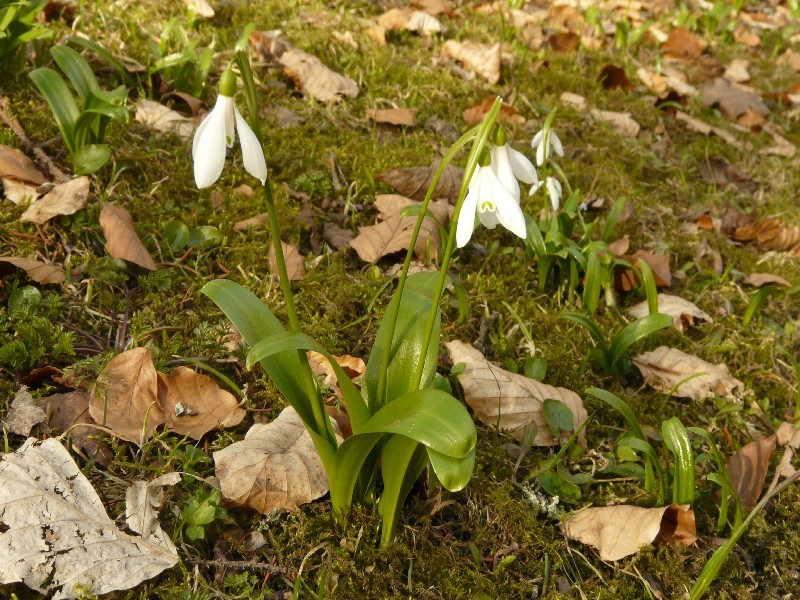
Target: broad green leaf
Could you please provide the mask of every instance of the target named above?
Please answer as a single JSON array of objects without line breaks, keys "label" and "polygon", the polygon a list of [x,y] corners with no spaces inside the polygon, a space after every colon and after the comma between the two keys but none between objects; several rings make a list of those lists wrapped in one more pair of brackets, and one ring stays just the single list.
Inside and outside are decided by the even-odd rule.
[{"label": "broad green leaf", "polygon": [[385,434],[381,433],[360,433],[352,436],[344,440],[337,450],[332,462],[332,466],[328,474],[329,478],[331,498],[335,515],[340,516],[350,508],[354,489],[364,465],[375,447]]},{"label": "broad green leaf", "polygon": [[379,505],[379,511],[382,517],[381,546],[385,547],[389,545],[393,539],[400,509],[413,485],[423,471],[428,459],[424,447],[413,440],[400,435],[394,435],[389,438],[382,451],[382,469],[384,488]]},{"label": "broad green leaf", "polygon": [[80,114],[71,92],[62,78],[58,73],[51,69],[44,67],[31,71],[29,75],[50,107],[52,111],[65,143],[71,153],[75,151],[74,128]]},{"label": "broad green leaf", "polygon": [[188,227],[181,221],[174,219],[168,222],[164,227],[162,235],[164,240],[169,248],[174,252],[179,252],[187,247],[190,233]]},{"label": "broad green leaf", "polygon": [[391,345],[389,366],[386,375],[385,398],[376,398],[382,357],[388,345],[388,320],[383,319],[368,361],[364,381],[369,400],[370,406],[373,411],[414,389],[414,376],[420,361],[426,360],[420,387],[424,388],[429,386],[433,378],[438,358],[439,328],[441,317],[437,310],[436,321],[428,348],[422,348],[426,322],[431,308],[438,273],[423,272],[410,276],[406,281],[402,301],[395,293],[385,314],[390,314],[393,304],[400,302],[393,341]]},{"label": "broad green leaf", "polygon": [[76,175],[84,175],[96,172],[106,164],[110,158],[111,154],[110,148],[105,144],[90,144],[77,149],[72,155],[74,171]]},{"label": "broad green leaf", "polygon": [[556,473],[550,472],[546,472],[538,475],[537,480],[550,495],[557,496],[569,502],[573,502],[579,500],[582,495],[579,487],[575,484],[565,479]]},{"label": "broad green leaf", "polygon": [[[124,64],[107,50],[95,42],[89,39],[77,36],[67,36],[64,40],[65,43],[77,46],[88,50],[95,53],[113,67],[128,85],[132,83],[130,74]],[[133,63],[137,66],[142,67],[136,63]]]},{"label": "broad green leaf", "polygon": [[99,86],[91,68],[84,58],[75,50],[67,46],[58,45],[51,48],[50,52],[55,61],[70,81],[81,99],[85,102],[88,96],[90,91],[99,90]]},{"label": "broad green leaf", "polygon": [[574,427],[573,414],[571,410],[561,401],[552,399],[545,399],[543,402],[543,415],[548,426],[553,433],[553,437],[557,440],[561,439],[562,432],[572,431]]},{"label": "broad green leaf", "polygon": [[221,245],[222,237],[217,227],[205,225],[193,229],[189,234],[187,242],[188,247],[207,248]]},{"label": "broad green leaf", "polygon": [[645,440],[632,436],[620,438],[617,443],[621,446],[626,446],[643,453],[645,457],[645,486],[648,492],[652,485],[649,482],[652,476],[651,473],[655,471],[655,477],[658,481],[659,488],[658,497],[658,503],[663,505],[666,492],[666,481],[663,474],[657,454],[651,444]]},{"label": "broad green leaf", "polygon": [[466,457],[460,458],[456,458],[439,453],[429,447],[426,448],[431,465],[437,477],[445,489],[455,492],[465,488],[470,479],[474,468],[475,460],[475,448]]},{"label": "broad green leaf", "polygon": [[619,359],[628,348],[639,340],[662,329],[670,328],[673,324],[672,319],[669,315],[656,313],[657,314],[649,314],[628,324],[614,339],[609,347],[609,354],[610,366],[613,367]]}]

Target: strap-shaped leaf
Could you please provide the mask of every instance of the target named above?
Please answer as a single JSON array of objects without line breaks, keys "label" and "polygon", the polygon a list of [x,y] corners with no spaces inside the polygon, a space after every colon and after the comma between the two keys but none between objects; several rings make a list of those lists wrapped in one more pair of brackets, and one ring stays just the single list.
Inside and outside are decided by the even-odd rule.
[{"label": "strap-shaped leaf", "polygon": [[67,85],[60,75],[52,69],[44,67],[30,71],[29,76],[47,102],[51,109],[61,132],[63,140],[71,153],[75,151],[74,136],[74,127],[80,114],[72,94]]},{"label": "strap-shaped leaf", "polygon": [[464,488],[470,480],[474,468],[475,458],[475,448],[466,457],[460,458],[456,458],[442,454],[428,447],[426,448],[431,465],[443,487],[451,491],[458,491]]},{"label": "strap-shaped leaf", "polygon": [[415,389],[414,376],[420,361],[425,360],[423,376],[419,386],[424,388],[429,386],[433,378],[438,357],[438,350],[440,315],[437,316],[431,340],[427,348],[422,348],[427,318],[431,309],[438,273],[423,272],[410,276],[406,281],[402,299],[394,295],[385,314],[390,314],[392,305],[400,302],[390,355],[390,362],[386,375],[385,398],[376,398],[382,357],[389,343],[388,336],[388,323],[386,319],[382,321],[368,361],[364,381],[372,411]]},{"label": "strap-shaped leaf", "polygon": [[427,457],[424,446],[407,437],[395,435],[390,437],[383,449],[382,469],[384,488],[379,505],[379,510],[382,519],[381,546],[385,547],[391,544],[395,533],[396,525],[400,510],[415,481],[419,478],[427,463]]},{"label": "strap-shaped leaf", "polygon": [[359,476],[365,463],[376,445],[386,435],[381,433],[360,433],[345,439],[336,452],[329,475],[330,490],[334,513],[339,516],[348,510],[351,506],[353,493]]},{"label": "strap-shaped leaf", "polygon": [[111,154],[109,146],[105,144],[91,144],[83,146],[74,152],[72,157],[74,170],[76,175],[83,175],[95,172],[109,161]]},{"label": "strap-shaped leaf", "polygon": [[68,78],[77,92],[81,100],[85,101],[90,91],[99,90],[99,86],[97,81],[91,68],[85,59],[75,50],[67,46],[60,45],[52,47],[50,51],[53,58],[60,68]]}]

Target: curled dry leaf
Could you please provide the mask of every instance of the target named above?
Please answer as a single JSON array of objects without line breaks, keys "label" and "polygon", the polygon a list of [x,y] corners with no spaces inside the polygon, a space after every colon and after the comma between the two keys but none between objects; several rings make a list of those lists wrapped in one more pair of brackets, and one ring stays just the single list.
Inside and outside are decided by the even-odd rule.
[{"label": "curled dry leaf", "polygon": [[[413,167],[392,169],[377,176],[378,180],[391,186],[400,194],[417,201],[423,200],[438,168],[439,164],[438,160],[428,167]],[[434,191],[433,198],[437,199],[444,198],[451,201],[455,201],[459,194],[464,174],[464,169],[451,164],[446,166]]]},{"label": "curled dry leaf", "polygon": [[158,102],[142,99],[137,102],[136,107],[135,120],[160,133],[174,133],[184,140],[188,140],[191,137],[195,127],[194,121]]},{"label": "curled dry leaf", "polygon": [[660,391],[677,396],[700,400],[715,394],[727,395],[744,389],[744,384],[731,376],[727,366],[723,364],[714,365],[703,360],[696,356],[687,354],[677,349],[662,346],[633,358],[634,364],[638,367],[647,383]]},{"label": "curled dry leaf", "polygon": [[749,241],[754,240],[760,249],[794,253],[800,256],[800,228],[777,218],[768,218],[756,224],[737,227],[734,232],[733,238],[738,241]]},{"label": "curled dry leaf", "polygon": [[332,222],[325,222],[323,226],[323,237],[328,244],[336,250],[348,247],[351,240],[354,239],[355,235],[351,230],[343,228]]},{"label": "curled dry leaf", "polygon": [[634,86],[630,81],[627,76],[625,69],[612,64],[607,64],[602,69],[598,78],[600,82],[605,89],[622,89],[626,91],[632,90]]},{"label": "curled dry leaf", "polygon": [[165,414],[165,422],[171,431],[198,440],[211,430],[238,425],[246,414],[232,394],[222,389],[209,377],[180,365],[168,375],[157,373],[158,383],[158,401]]},{"label": "curled dry leaf", "polygon": [[212,18],[216,15],[214,10],[207,0],[185,0],[187,7],[194,11],[195,14],[204,18]]},{"label": "curled dry leaf", "polygon": [[[463,117],[466,123],[471,126],[482,122],[484,118],[491,108],[495,101],[495,97],[490,97],[463,111]],[[499,122],[509,125],[521,124],[525,122],[525,118],[521,115],[510,105],[503,103],[498,118]]]},{"label": "curled dry leaf", "polygon": [[108,516],[98,495],[64,447],[53,437],[38,445],[31,437],[17,452],[4,455],[0,463],[0,512],[3,516],[3,532],[0,536],[0,584],[20,582],[43,594],[52,594],[55,599],[81,597],[87,592],[100,595],[117,590],[129,589],[175,565],[180,560],[171,543],[168,548],[157,540],[128,535],[119,530]]},{"label": "curled dry leaf", "polygon": [[569,92],[562,92],[560,99],[561,103],[580,111],[584,111],[589,106],[586,98],[580,95]]},{"label": "curled dry leaf", "polygon": [[735,119],[746,113],[750,109],[762,117],[766,117],[770,111],[759,95],[737,86],[733,85],[724,78],[716,78],[713,82],[707,83],[701,88],[702,100],[703,105],[707,107],[718,105],[723,113],[731,119]]},{"label": "curled dry leaf", "polygon": [[22,182],[34,184],[38,186],[46,182],[47,180],[30,159],[21,151],[2,144],[0,144],[0,180],[10,179]]},{"label": "curled dry leaf", "polygon": [[591,109],[590,113],[593,118],[597,120],[610,123],[620,135],[627,137],[636,137],[640,130],[640,126],[632,117],[630,113],[624,113],[595,109]]},{"label": "curled dry leaf", "polygon": [[407,21],[404,26],[405,29],[416,33],[426,35],[442,33],[445,29],[441,21],[434,16],[422,10],[417,10],[410,13]]},{"label": "curled dry leaf", "polygon": [[51,264],[46,263],[33,259],[10,257],[2,257],[0,260],[0,277],[4,276],[16,268],[21,269],[35,282],[45,284],[59,284],[64,282],[66,278],[64,270]]},{"label": "curled dry leaf", "polygon": [[558,32],[551,35],[548,39],[548,43],[552,49],[558,52],[568,53],[576,50],[581,45],[581,37],[577,34],[570,32]]},{"label": "curled dry leaf", "polygon": [[481,422],[491,427],[497,426],[501,429],[508,430],[515,439],[522,440],[525,426],[534,421],[538,429],[533,443],[538,446],[558,445],[568,439],[570,432],[564,432],[561,440],[556,440],[544,417],[543,404],[546,399],[558,400],[565,404],[573,414],[573,424],[576,429],[587,419],[587,413],[580,397],[572,391],[548,385],[518,374],[511,373],[493,365],[476,349],[470,345],[456,340],[445,344],[454,364],[465,363],[467,369],[457,377],[464,391],[465,401]]},{"label": "curled dry leaf", "polygon": [[57,216],[70,215],[83,208],[88,198],[90,183],[88,177],[82,176],[56,186],[42,198],[31,203],[27,210],[20,216],[20,221],[41,224]]},{"label": "curled dry leaf", "polygon": [[468,41],[460,42],[453,40],[449,40],[442,46],[442,54],[446,57],[458,61],[468,69],[473,71],[491,84],[495,84],[500,80],[501,57],[501,47],[499,43],[491,45]]},{"label": "curled dry leaf", "polygon": [[39,191],[38,186],[34,186],[11,179],[6,178],[2,180],[3,186],[3,192],[5,199],[16,205],[27,205],[34,201],[39,195]]},{"label": "curled dry leaf", "polygon": [[724,77],[729,81],[735,83],[744,83],[750,80],[750,75],[749,71],[750,65],[750,61],[745,59],[738,59],[738,58],[731,61],[731,62],[725,70]]},{"label": "curled dry leaf", "polygon": [[9,410],[2,421],[5,428],[18,435],[27,437],[30,433],[33,427],[45,421],[46,415],[44,411],[38,406],[26,386],[22,386],[16,393]]},{"label": "curled dry leaf", "polygon": [[699,57],[708,46],[708,42],[701,38],[693,34],[686,29],[681,27],[676,27],[671,30],[667,39],[662,46],[663,53],[667,56],[684,59],[695,59]]},{"label": "curled dry leaf", "polygon": [[791,283],[787,280],[780,276],[768,273],[751,273],[744,281],[744,283],[756,287],[761,287],[772,284],[787,287],[791,287]]},{"label": "curled dry leaf", "polygon": [[743,505],[748,508],[752,508],[759,498],[764,484],[772,455],[776,447],[776,435],[773,435],[748,443],[730,457],[727,464],[727,468],[730,475],[732,485]]},{"label": "curled dry leaf", "polygon": [[405,28],[410,16],[410,11],[395,7],[378,16],[376,20],[377,25],[385,30],[401,30]]},{"label": "curled dry leaf", "polygon": [[214,453],[215,469],[223,497],[238,506],[250,507],[264,514],[275,510],[292,509],[320,497],[329,491],[329,484],[320,458],[302,421],[292,407],[286,407],[274,421],[268,424],[256,424],[251,427],[243,440]]},{"label": "curled dry leaf", "polygon": [[126,489],[126,523],[131,530],[139,534],[145,539],[155,538],[162,547],[169,548],[176,552],[173,543],[166,533],[162,530],[158,521],[158,513],[163,503],[164,497],[164,487],[176,485],[181,479],[181,475],[175,471],[161,476],[149,482],[145,481],[136,481]]},{"label": "curled dry leaf", "polygon": [[416,111],[405,108],[394,108],[390,109],[366,109],[366,116],[377,123],[387,124],[391,125],[412,127],[417,124]]},{"label": "curled dry leaf", "polygon": [[[307,351],[307,356],[311,369],[315,376],[322,378],[322,382],[325,386],[334,391],[335,395],[341,400],[342,394],[337,382],[337,378],[335,373],[328,360],[325,356],[314,351]],[[348,355],[334,356],[334,358],[353,382],[360,390],[360,384],[367,367],[362,359]]]},{"label": "curled dry leaf", "polygon": [[106,466],[113,460],[113,453],[111,449],[106,443],[98,441],[93,435],[99,432],[91,426],[97,424],[89,413],[89,393],[81,389],[62,394],[55,394],[39,399],[37,403],[43,409],[47,416],[47,426],[57,429],[60,434],[69,431],[69,439],[73,447],[82,452],[89,458],[95,460],[100,464]]},{"label": "curled dry leaf", "polygon": [[[706,313],[698,308],[695,304],[682,298],[668,294],[659,293],[657,297],[658,299],[658,312],[672,316],[674,327],[681,332],[694,323],[694,319],[698,319],[713,322],[713,319]],[[649,314],[648,301],[643,301],[630,308],[627,312],[632,316],[637,319],[641,318]]]},{"label": "curled dry leaf", "polygon": [[627,505],[588,508],[573,514],[561,527],[564,534],[568,539],[576,540],[596,548],[602,560],[610,560],[615,561],[634,554],[642,547],[656,542],[667,543],[679,542],[687,546],[692,544],[697,540],[694,514],[690,506],[673,504],[667,507],[653,508],[645,508]]},{"label": "curled dry leaf", "polygon": [[[298,281],[304,279],[307,273],[305,266],[305,257],[299,253],[299,249],[295,246],[281,241],[288,276],[291,281]],[[277,275],[278,271],[278,265],[273,244],[270,242],[268,257],[269,265],[271,273]]]},{"label": "curled dry leaf", "polygon": [[105,249],[112,257],[121,259],[131,262],[151,271],[155,271],[157,267],[151,256],[136,233],[132,219],[128,211],[124,208],[108,204],[102,208],[100,215],[100,224],[104,232],[106,239]]}]

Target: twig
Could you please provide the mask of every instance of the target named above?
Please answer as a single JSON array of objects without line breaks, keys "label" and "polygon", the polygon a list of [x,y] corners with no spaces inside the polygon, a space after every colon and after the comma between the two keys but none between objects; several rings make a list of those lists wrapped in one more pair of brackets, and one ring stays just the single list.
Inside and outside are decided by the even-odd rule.
[{"label": "twig", "polygon": [[0,93],[0,118],[14,133],[18,138],[21,144],[31,150],[34,154],[38,161],[46,167],[57,183],[63,183],[71,179],[69,175],[65,174],[45,152],[41,148],[41,147],[28,137],[22,125],[17,119],[12,112],[7,97]]},{"label": "twig", "polygon": [[277,574],[284,574],[288,571],[286,568],[265,563],[255,562],[243,560],[239,561],[221,560],[207,560],[187,558],[188,563],[205,567],[215,567],[236,569],[243,570],[251,570],[266,571]]}]

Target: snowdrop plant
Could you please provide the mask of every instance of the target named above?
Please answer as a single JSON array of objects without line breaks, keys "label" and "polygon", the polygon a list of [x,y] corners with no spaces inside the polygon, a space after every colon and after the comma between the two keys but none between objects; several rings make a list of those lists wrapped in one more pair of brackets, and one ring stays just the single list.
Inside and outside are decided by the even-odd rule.
[{"label": "snowdrop plant", "polygon": [[[209,282],[202,290],[226,313],[251,348],[247,358],[248,367],[259,363],[304,422],[328,475],[334,514],[341,518],[354,502],[374,506],[381,489],[377,504],[382,521],[381,545],[392,542],[400,509],[413,484],[429,465],[444,488],[453,491],[465,487],[471,476],[475,459],[476,429],[464,405],[449,393],[434,387],[440,335],[440,303],[448,280],[447,269],[456,244],[457,226],[473,179],[479,175],[479,157],[487,146],[502,104],[498,98],[482,123],[462,136],[444,156],[423,201],[397,286],[380,325],[368,359],[362,390],[358,390],[327,349],[301,331],[281,244],[281,233],[263,154],[255,84],[243,46],[233,55],[241,77],[253,135],[260,148],[251,143],[250,132],[233,103],[234,83],[229,74],[224,76],[217,105],[198,130],[193,148],[197,186],[217,181],[235,126],[242,142],[245,169],[261,181],[288,322],[288,328],[249,290],[228,279]],[[409,276],[413,250],[434,191],[445,167],[465,148],[469,148],[465,174],[438,273],[424,272]],[[320,388],[305,357],[309,349],[325,355],[337,376],[354,434],[340,443],[334,433]],[[533,176],[525,163],[502,144],[495,148],[493,175],[509,185],[508,171],[527,183]],[[498,187],[490,188],[496,195],[489,196],[497,222],[506,221],[513,231],[524,238],[524,222],[516,194],[497,202]],[[479,208],[469,207],[465,216],[473,222]],[[380,473],[382,488],[376,485]]]}]

